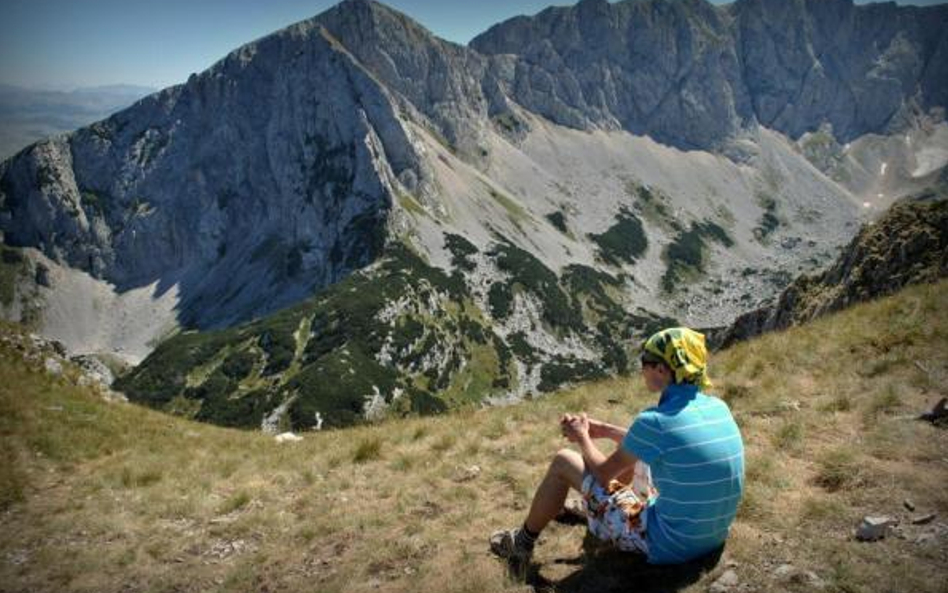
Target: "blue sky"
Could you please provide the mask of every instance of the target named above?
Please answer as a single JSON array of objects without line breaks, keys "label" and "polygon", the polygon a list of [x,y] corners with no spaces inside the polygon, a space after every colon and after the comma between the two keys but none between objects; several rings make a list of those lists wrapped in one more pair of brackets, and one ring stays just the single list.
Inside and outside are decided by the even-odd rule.
[{"label": "blue sky", "polygon": [[[337,2],[330,0],[1,0],[0,17],[0,83],[66,89],[74,87],[125,83],[160,88],[185,81],[190,73],[202,71],[234,48],[290,24],[318,14]],[[449,0],[390,0],[385,3],[411,16],[439,36],[462,44],[493,24],[519,14],[533,14],[552,4],[567,4],[571,2],[551,0],[480,0],[476,2]],[[936,4],[946,0],[912,0],[912,4]]]}]

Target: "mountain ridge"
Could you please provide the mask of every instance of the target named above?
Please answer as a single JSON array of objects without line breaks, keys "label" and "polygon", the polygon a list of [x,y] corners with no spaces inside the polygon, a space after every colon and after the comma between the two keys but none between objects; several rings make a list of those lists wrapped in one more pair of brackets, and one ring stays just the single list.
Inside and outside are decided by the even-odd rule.
[{"label": "mountain ridge", "polygon": [[[614,119],[632,132],[654,134],[657,139],[683,148],[717,146],[753,121],[795,138],[827,121],[843,143],[868,132],[882,132],[891,121],[898,128],[914,110],[946,105],[945,56],[948,46],[940,26],[948,17],[948,8],[942,5],[907,10],[891,5],[856,6],[849,0],[827,2],[747,0],[717,7],[700,0],[670,3],[659,0],[650,2],[586,3],[550,9],[531,17],[515,17],[474,38],[470,45],[483,53],[520,53],[540,67],[538,73],[515,75],[512,85],[542,72],[544,62],[560,68],[575,87],[559,104],[565,109],[586,104],[583,97],[631,80],[601,104],[602,115],[592,121]],[[555,121],[569,125],[571,120],[519,93],[513,95]],[[585,27],[588,20],[603,18],[613,26]],[[871,48],[857,35],[873,30]],[[665,98],[694,102],[662,106]],[[617,75],[599,64],[620,64]],[[621,96],[632,97],[632,106],[618,103]],[[675,128],[680,121],[689,121],[688,129]]]},{"label": "mountain ridge", "polygon": [[[557,80],[578,100],[584,96],[577,77],[564,68],[562,79],[551,79],[548,68],[584,66],[591,56],[580,53],[569,63],[548,43],[539,43],[534,61],[509,54],[488,55],[438,39],[406,16],[375,2],[349,2],[238,48],[206,70],[99,123],[37,145],[0,164],[0,225],[15,274],[2,311],[86,351],[124,351],[132,363],[184,342],[205,343],[174,374],[144,388],[161,405],[215,417],[230,402],[251,407],[253,423],[296,409],[306,426],[317,421],[311,381],[301,386],[291,375],[322,369],[343,384],[352,370],[379,381],[355,386],[344,397],[323,393],[339,423],[373,407],[413,405],[443,395],[452,402],[498,401],[556,389],[556,385],[626,369],[629,345],[659,319],[703,327],[722,325],[782,289],[797,273],[817,269],[871,217],[902,191],[902,181],[875,195],[865,195],[885,174],[888,159],[900,158],[900,178],[922,185],[948,162],[940,143],[948,126],[935,112],[914,115],[911,141],[848,154],[827,130],[797,143],[751,121],[718,150],[686,150],[616,126],[569,125],[530,110],[531,101],[558,106]],[[561,14],[621,10],[657,20],[653,34],[680,33],[684,72],[738,57],[724,33],[729,12],[695,3],[584,4]],[[348,319],[326,314],[327,303],[347,304],[342,287],[362,295]],[[661,117],[697,134],[702,120],[668,113]],[[863,193],[857,195],[836,179],[857,168]],[[665,90],[662,94],[677,106],[701,95]],[[713,102],[732,89],[713,85],[705,99]],[[338,330],[342,323],[367,330],[360,336]],[[417,273],[425,284],[412,287],[406,273]],[[905,33],[914,56],[922,42]],[[814,163],[835,167],[832,179]],[[715,20],[703,29],[696,14]],[[733,129],[730,118],[710,118]],[[239,340],[217,344],[221,335]]]}]

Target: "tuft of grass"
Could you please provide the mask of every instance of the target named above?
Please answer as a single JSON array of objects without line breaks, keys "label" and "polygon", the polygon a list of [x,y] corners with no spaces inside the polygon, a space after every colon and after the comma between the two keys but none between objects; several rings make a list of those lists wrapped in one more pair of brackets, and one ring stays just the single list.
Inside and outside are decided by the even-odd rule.
[{"label": "tuft of grass", "polygon": [[840,448],[830,450],[824,453],[818,460],[818,469],[814,479],[815,483],[831,493],[851,488],[859,483],[860,466],[857,462],[855,453],[845,446]]},{"label": "tuft of grass", "polygon": [[431,445],[431,450],[438,452],[444,452],[452,448],[455,444],[457,440],[457,436],[453,433],[444,433],[437,438]]},{"label": "tuft of grass", "polygon": [[509,429],[505,418],[497,416],[489,422],[485,430],[485,435],[490,439],[495,440],[500,438],[508,433]]},{"label": "tuft of grass", "polygon": [[834,396],[831,400],[820,405],[818,409],[823,412],[846,412],[851,410],[853,405],[852,400],[848,395],[844,394]]},{"label": "tuft of grass", "polygon": [[866,411],[866,420],[874,420],[879,416],[894,411],[901,403],[901,399],[897,388],[891,384],[887,384],[882,391],[873,394],[869,402],[869,405]]},{"label": "tuft of grass", "polygon": [[745,485],[745,490],[738,509],[738,518],[746,521],[757,522],[766,522],[772,515],[772,510],[769,502],[770,498],[766,490],[757,483],[750,482]]},{"label": "tuft of grass", "polygon": [[723,388],[721,398],[732,407],[736,401],[746,399],[752,394],[751,388],[744,384],[732,383],[727,383]]},{"label": "tuft of grass", "polygon": [[784,421],[773,436],[773,441],[774,447],[778,449],[792,452],[796,452],[800,450],[803,444],[805,432],[804,425],[798,420],[794,419],[790,419]]},{"label": "tuft of grass", "polygon": [[746,481],[770,487],[781,487],[786,483],[777,465],[774,456],[746,456],[745,463],[745,477]]},{"label": "tuft of grass", "polygon": [[849,511],[841,501],[833,497],[822,495],[807,497],[802,503],[800,513],[801,520],[811,521],[817,524],[826,525],[843,521],[845,523]]},{"label": "tuft of grass", "polygon": [[356,463],[364,463],[370,461],[379,459],[381,456],[381,448],[382,442],[380,438],[375,436],[365,438],[359,441],[352,454],[352,461]]},{"label": "tuft of grass", "polygon": [[406,471],[412,469],[415,464],[415,460],[414,456],[406,454],[401,454],[394,459],[390,464],[390,468],[395,471]]},{"label": "tuft of grass", "polygon": [[245,507],[251,500],[251,496],[245,491],[241,490],[227,497],[221,505],[217,508],[217,513],[221,515],[225,515]]},{"label": "tuft of grass", "polygon": [[2,463],[0,463],[0,511],[4,511],[16,503],[25,501],[24,490],[27,480],[25,473],[20,468],[19,461],[15,452],[4,448],[0,456]]},{"label": "tuft of grass", "polygon": [[123,487],[128,488],[138,488],[147,487],[160,481],[163,473],[159,470],[150,469],[142,471],[138,471],[127,466],[122,468],[120,476],[120,482]]}]

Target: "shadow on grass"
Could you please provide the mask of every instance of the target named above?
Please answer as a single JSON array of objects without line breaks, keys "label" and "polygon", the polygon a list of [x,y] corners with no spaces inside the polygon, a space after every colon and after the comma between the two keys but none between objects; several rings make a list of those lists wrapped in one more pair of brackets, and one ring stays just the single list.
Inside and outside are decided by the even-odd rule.
[{"label": "shadow on grass", "polygon": [[[593,593],[625,592],[633,590],[638,593],[678,591],[696,582],[719,563],[724,550],[723,546],[710,554],[687,563],[675,565],[649,565],[643,555],[618,551],[587,533],[583,543],[582,553],[574,558],[558,558],[545,565],[532,564],[526,572],[526,582],[539,592]],[[568,566],[575,566],[576,570],[568,573]]]}]

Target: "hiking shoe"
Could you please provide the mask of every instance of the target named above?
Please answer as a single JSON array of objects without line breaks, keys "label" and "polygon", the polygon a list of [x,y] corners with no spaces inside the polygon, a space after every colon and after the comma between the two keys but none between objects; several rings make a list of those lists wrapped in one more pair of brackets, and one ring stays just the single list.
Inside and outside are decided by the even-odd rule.
[{"label": "hiking shoe", "polygon": [[517,545],[516,540],[518,529],[495,531],[490,537],[490,547],[492,552],[499,557],[511,561],[529,561],[533,552],[532,548]]}]

